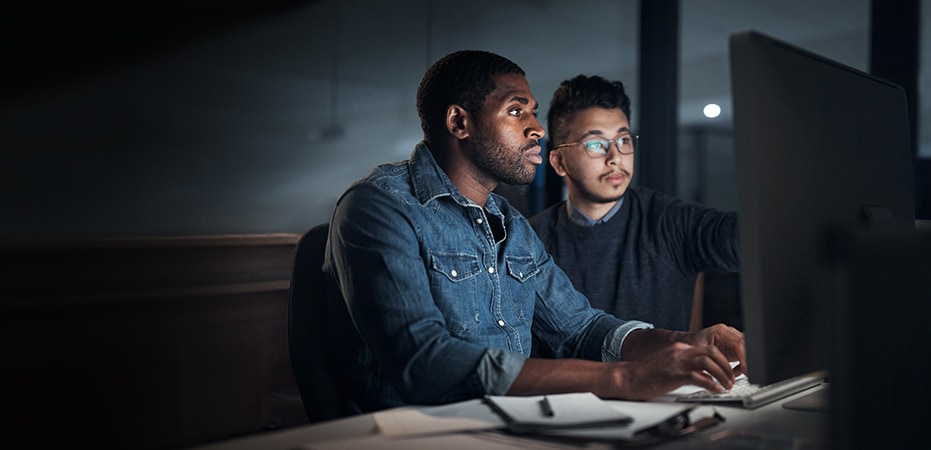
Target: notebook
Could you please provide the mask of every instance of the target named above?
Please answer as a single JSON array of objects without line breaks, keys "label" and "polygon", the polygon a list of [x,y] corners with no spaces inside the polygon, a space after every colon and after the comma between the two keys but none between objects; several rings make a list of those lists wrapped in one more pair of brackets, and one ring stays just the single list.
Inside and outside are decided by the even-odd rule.
[{"label": "notebook", "polygon": [[532,432],[542,429],[588,427],[610,425],[626,425],[632,421],[632,417],[611,406],[592,393],[587,392],[537,396],[485,396],[485,402],[506,421],[511,431]]}]

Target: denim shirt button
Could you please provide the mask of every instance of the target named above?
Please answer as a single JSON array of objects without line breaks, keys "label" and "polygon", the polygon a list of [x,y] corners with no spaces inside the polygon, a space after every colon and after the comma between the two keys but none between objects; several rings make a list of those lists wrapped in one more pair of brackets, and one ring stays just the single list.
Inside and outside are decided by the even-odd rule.
[{"label": "denim shirt button", "polygon": [[499,326],[505,326],[505,324],[504,320],[500,320],[497,322]]},{"label": "denim shirt button", "polygon": [[495,268],[493,267],[489,267],[488,270],[488,272],[493,274],[495,272]]},{"label": "denim shirt button", "polygon": [[483,223],[483,219],[479,218],[477,220],[476,218],[476,222],[479,224],[482,224]]},{"label": "denim shirt button", "polygon": [[451,274],[452,277],[456,277],[458,274],[456,270],[451,270],[450,274]]}]

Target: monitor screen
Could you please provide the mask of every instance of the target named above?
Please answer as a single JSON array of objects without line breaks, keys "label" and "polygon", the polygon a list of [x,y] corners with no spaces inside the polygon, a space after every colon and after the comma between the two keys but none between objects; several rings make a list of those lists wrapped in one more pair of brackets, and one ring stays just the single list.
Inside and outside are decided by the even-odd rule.
[{"label": "monitor screen", "polygon": [[914,229],[913,172],[906,98],[902,87],[752,30],[730,36],[730,55],[738,177],[738,207],[741,249],[741,302],[747,346],[747,367],[751,382],[765,384],[794,376],[829,368],[830,327],[832,312],[829,302],[814,295],[817,267],[825,232],[842,228],[881,227]]}]

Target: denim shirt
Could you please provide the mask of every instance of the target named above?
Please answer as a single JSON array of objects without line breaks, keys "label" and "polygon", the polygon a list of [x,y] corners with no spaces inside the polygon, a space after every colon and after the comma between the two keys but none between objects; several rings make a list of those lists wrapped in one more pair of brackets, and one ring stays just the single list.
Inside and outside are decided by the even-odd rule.
[{"label": "denim shirt", "polygon": [[[619,360],[622,341],[634,329],[652,327],[640,321],[623,321],[591,306],[549,255],[526,219],[502,197],[492,193],[483,208],[460,194],[422,141],[407,161],[377,166],[370,175],[353,184],[338,200],[331,222],[324,269],[336,278],[358,336],[342,339],[344,372],[352,399],[360,410],[367,411],[407,404],[437,404],[507,392],[531,350],[531,334],[558,354],[592,360]],[[489,223],[492,219],[503,225],[503,236],[497,243]]]}]

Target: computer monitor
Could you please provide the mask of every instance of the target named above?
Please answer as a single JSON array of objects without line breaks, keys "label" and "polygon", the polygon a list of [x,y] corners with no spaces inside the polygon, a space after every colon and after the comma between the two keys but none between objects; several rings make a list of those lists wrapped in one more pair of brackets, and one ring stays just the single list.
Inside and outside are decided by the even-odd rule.
[{"label": "computer monitor", "polygon": [[917,363],[931,360],[931,301],[931,276],[931,231],[883,231],[864,230],[857,232],[835,233],[824,260],[824,292],[836,300],[838,315],[844,318],[835,325],[832,353],[830,400],[831,410],[832,446],[837,449],[910,448],[926,438],[927,414],[921,413],[931,399],[931,386],[922,365]]},{"label": "computer monitor", "polygon": [[830,367],[831,303],[815,295],[818,264],[826,231],[841,228],[882,227],[914,229],[913,172],[906,98],[902,87],[755,31],[735,33],[729,39],[738,180],[738,213],[741,253],[741,301],[750,382],[764,384]]}]

